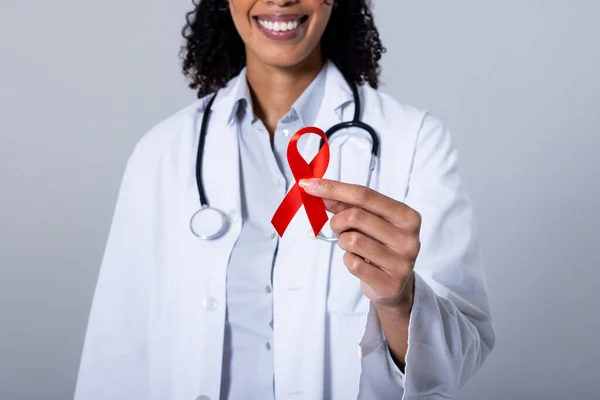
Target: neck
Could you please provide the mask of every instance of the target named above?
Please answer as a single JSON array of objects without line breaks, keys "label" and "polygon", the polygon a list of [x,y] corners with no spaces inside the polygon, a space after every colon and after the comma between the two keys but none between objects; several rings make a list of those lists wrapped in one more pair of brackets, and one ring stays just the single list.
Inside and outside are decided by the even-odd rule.
[{"label": "neck", "polygon": [[299,64],[292,67],[276,67],[267,65],[251,55],[251,52],[247,51],[247,78],[252,96],[254,112],[257,117],[261,119],[272,136],[280,119],[288,112],[293,104],[316,77],[323,66],[323,62],[321,58],[320,49],[316,49],[312,55]]}]

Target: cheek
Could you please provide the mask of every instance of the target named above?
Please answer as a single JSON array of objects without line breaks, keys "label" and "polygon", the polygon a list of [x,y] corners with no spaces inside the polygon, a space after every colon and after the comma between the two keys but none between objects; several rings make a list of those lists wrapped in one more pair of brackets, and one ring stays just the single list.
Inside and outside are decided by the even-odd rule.
[{"label": "cheek", "polygon": [[313,29],[321,34],[323,33],[330,19],[332,11],[332,6],[327,4],[322,0],[315,8],[313,25]]},{"label": "cheek", "polygon": [[235,26],[238,32],[242,33],[249,28],[249,14],[251,7],[253,1],[243,0],[229,0],[229,11]]}]

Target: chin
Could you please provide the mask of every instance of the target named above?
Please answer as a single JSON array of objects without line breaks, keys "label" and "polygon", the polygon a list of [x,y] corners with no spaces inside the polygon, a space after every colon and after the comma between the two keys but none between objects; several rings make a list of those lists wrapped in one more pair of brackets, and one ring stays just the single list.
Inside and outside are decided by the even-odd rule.
[{"label": "chin", "polygon": [[268,52],[263,51],[256,53],[257,57],[263,63],[272,67],[281,68],[291,68],[299,66],[309,59],[310,53],[311,52],[282,50],[278,51]]}]

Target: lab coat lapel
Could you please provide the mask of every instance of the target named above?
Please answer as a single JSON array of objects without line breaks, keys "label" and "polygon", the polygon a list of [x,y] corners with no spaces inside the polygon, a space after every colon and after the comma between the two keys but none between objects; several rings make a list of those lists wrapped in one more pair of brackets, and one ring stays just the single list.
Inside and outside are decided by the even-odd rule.
[{"label": "lab coat lapel", "polygon": [[[198,193],[195,178],[195,168],[189,170],[185,185],[185,192],[178,238],[177,269],[171,273],[176,274],[176,285],[170,295],[176,298],[173,313],[176,317],[172,331],[174,336],[175,358],[172,375],[178,383],[175,398],[187,398],[196,393],[204,393],[213,398],[219,398],[221,375],[221,364],[226,303],[226,274],[230,254],[241,230],[240,180],[237,129],[235,124],[228,124],[228,114],[225,107],[214,107],[210,119],[204,150],[203,177],[204,186],[209,205],[227,214],[231,226],[226,234],[217,240],[207,241],[196,238],[189,230],[189,217],[199,209]],[[202,113],[198,114],[197,122],[189,130],[196,133],[193,143],[193,160],[195,159]],[[195,165],[190,156],[189,165]],[[217,97],[228,95],[225,91]]]}]

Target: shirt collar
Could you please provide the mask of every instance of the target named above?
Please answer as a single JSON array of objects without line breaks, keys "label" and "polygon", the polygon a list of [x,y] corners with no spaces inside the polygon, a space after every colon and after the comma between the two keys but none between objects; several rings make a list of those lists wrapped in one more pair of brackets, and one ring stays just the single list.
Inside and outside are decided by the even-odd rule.
[{"label": "shirt collar", "polygon": [[244,67],[236,79],[237,79],[236,85],[232,93],[233,99],[233,104],[232,104],[228,120],[229,125],[237,119],[239,121],[242,117],[242,113],[247,113],[251,108],[252,102],[249,87],[247,81],[247,69]]},{"label": "shirt collar", "polygon": [[[314,124],[319,110],[324,100],[325,88],[328,67],[327,62],[318,74],[300,96],[293,104],[290,110],[282,119],[283,122],[291,122],[299,119],[302,126]],[[249,87],[247,80],[247,71],[245,67],[237,77],[237,83],[232,91],[233,99],[231,110],[229,114],[228,123],[239,122],[246,115],[250,113],[254,122],[255,118],[252,108],[252,100]]]},{"label": "shirt collar", "polygon": [[[352,103],[352,92],[341,72],[334,63],[328,60],[316,79],[309,86],[315,86],[319,85],[323,91],[323,101],[336,112],[341,121],[342,110],[347,104]],[[233,124],[236,120],[236,115],[239,105],[240,99],[251,99],[247,82],[246,68],[244,68],[238,75],[230,80],[225,87],[220,90],[211,109],[218,112],[221,117],[226,117],[229,125]],[[294,107],[306,101],[308,103],[312,97],[310,91],[306,92],[294,103]],[[310,116],[302,116],[302,119],[311,122]],[[321,105],[314,108],[318,111]]]},{"label": "shirt collar", "polygon": [[293,104],[289,113],[284,116],[283,121],[298,118],[303,126],[314,125],[318,112],[322,105],[324,98],[326,74],[327,69],[325,65],[316,77]]}]

